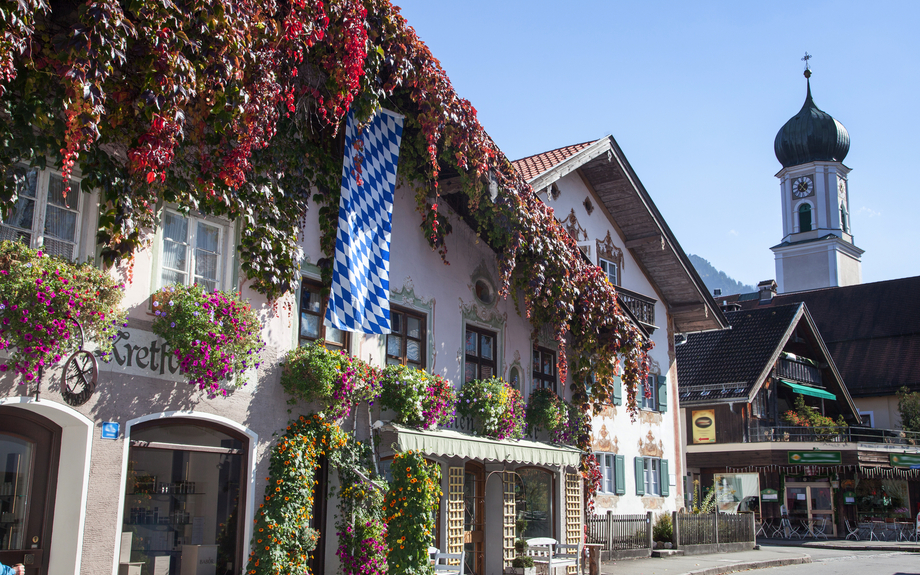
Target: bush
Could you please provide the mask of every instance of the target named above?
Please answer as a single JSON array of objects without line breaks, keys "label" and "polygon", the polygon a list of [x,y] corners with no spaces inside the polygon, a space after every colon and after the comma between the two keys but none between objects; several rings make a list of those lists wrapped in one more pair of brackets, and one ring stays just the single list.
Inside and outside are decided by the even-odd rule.
[{"label": "bush", "polygon": [[282,365],[281,385],[292,398],[289,403],[294,404],[298,400],[309,402],[321,401],[327,403],[326,415],[334,419],[347,416],[353,406],[362,401],[374,401],[380,395],[377,370],[365,362],[342,351],[327,350],[321,340],[296,348],[289,353]]},{"label": "bush", "polygon": [[668,542],[672,540],[672,536],[673,530],[671,514],[666,512],[659,515],[658,516],[653,527],[653,540],[655,541]]},{"label": "bush", "polygon": [[126,313],[119,308],[125,287],[116,283],[109,274],[87,263],[79,264],[46,255],[19,242],[3,241],[0,245],[0,350],[9,350],[11,357],[0,365],[0,373],[11,368],[22,375],[22,383],[32,381],[40,368],[57,363],[76,348],[79,332],[72,320],[80,321],[87,339],[97,344],[101,357],[106,358],[120,327],[124,325]]},{"label": "bush", "polygon": [[552,390],[548,388],[538,388],[532,392],[528,401],[526,412],[526,422],[532,428],[541,429],[551,433],[558,431],[564,427],[568,418],[568,411],[565,402]]},{"label": "bush", "polygon": [[474,380],[464,383],[458,396],[457,411],[460,415],[474,419],[477,424],[477,431],[482,435],[499,439],[519,439],[524,435],[525,422],[524,404],[520,392],[510,384],[494,377],[484,380]]},{"label": "bush", "polygon": [[248,370],[259,366],[259,354],[265,345],[261,339],[261,324],[248,303],[241,301],[239,293],[234,294],[217,290],[208,293],[199,285],[170,285],[153,294],[152,299],[155,318],[151,329],[169,344],[180,363],[180,371],[188,376],[190,383],[208,392],[209,396],[226,395],[228,391],[247,383],[245,379],[233,381]]},{"label": "bush", "polygon": [[381,389],[380,401],[382,406],[397,413],[394,422],[410,426],[427,429],[449,424],[455,417],[455,396],[453,387],[447,380],[438,375],[432,375],[425,371],[401,365],[388,365],[382,372],[380,377]]}]

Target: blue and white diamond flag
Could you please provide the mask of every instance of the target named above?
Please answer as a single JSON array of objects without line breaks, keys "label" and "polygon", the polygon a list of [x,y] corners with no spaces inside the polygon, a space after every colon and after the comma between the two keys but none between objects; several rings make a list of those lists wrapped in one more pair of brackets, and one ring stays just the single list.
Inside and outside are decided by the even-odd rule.
[{"label": "blue and white diamond flag", "polygon": [[362,132],[358,133],[353,111],[348,114],[345,135],[345,152],[331,291],[324,324],[341,330],[375,334],[390,333],[389,284],[389,255],[395,183],[404,116],[380,108]]}]

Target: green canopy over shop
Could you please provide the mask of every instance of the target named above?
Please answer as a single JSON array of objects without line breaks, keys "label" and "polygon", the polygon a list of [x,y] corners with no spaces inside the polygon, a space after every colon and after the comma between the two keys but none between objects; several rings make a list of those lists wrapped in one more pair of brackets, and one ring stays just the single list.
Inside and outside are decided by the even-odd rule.
[{"label": "green canopy over shop", "polygon": [[780,379],[781,383],[790,388],[796,393],[825,399],[836,400],[836,395],[826,390],[807,386]]}]

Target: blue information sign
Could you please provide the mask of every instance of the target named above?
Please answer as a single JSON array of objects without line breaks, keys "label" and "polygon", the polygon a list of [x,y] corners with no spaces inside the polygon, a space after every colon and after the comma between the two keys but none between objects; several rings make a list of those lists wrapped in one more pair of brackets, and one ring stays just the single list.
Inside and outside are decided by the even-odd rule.
[{"label": "blue information sign", "polygon": [[120,424],[116,422],[102,422],[102,438],[107,439],[118,439],[119,435],[119,430]]}]

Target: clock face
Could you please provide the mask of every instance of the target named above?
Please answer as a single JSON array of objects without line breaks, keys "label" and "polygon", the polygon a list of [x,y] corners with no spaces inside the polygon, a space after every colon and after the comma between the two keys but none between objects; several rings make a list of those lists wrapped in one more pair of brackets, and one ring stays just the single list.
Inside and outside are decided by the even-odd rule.
[{"label": "clock face", "polygon": [[811,194],[813,189],[813,183],[810,177],[801,177],[794,180],[792,190],[794,195],[799,198],[805,197]]},{"label": "clock face", "polygon": [[61,395],[65,402],[73,406],[78,406],[87,402],[95,390],[98,377],[98,367],[95,357],[89,352],[81,350],[73,354],[65,363],[61,380]]}]

